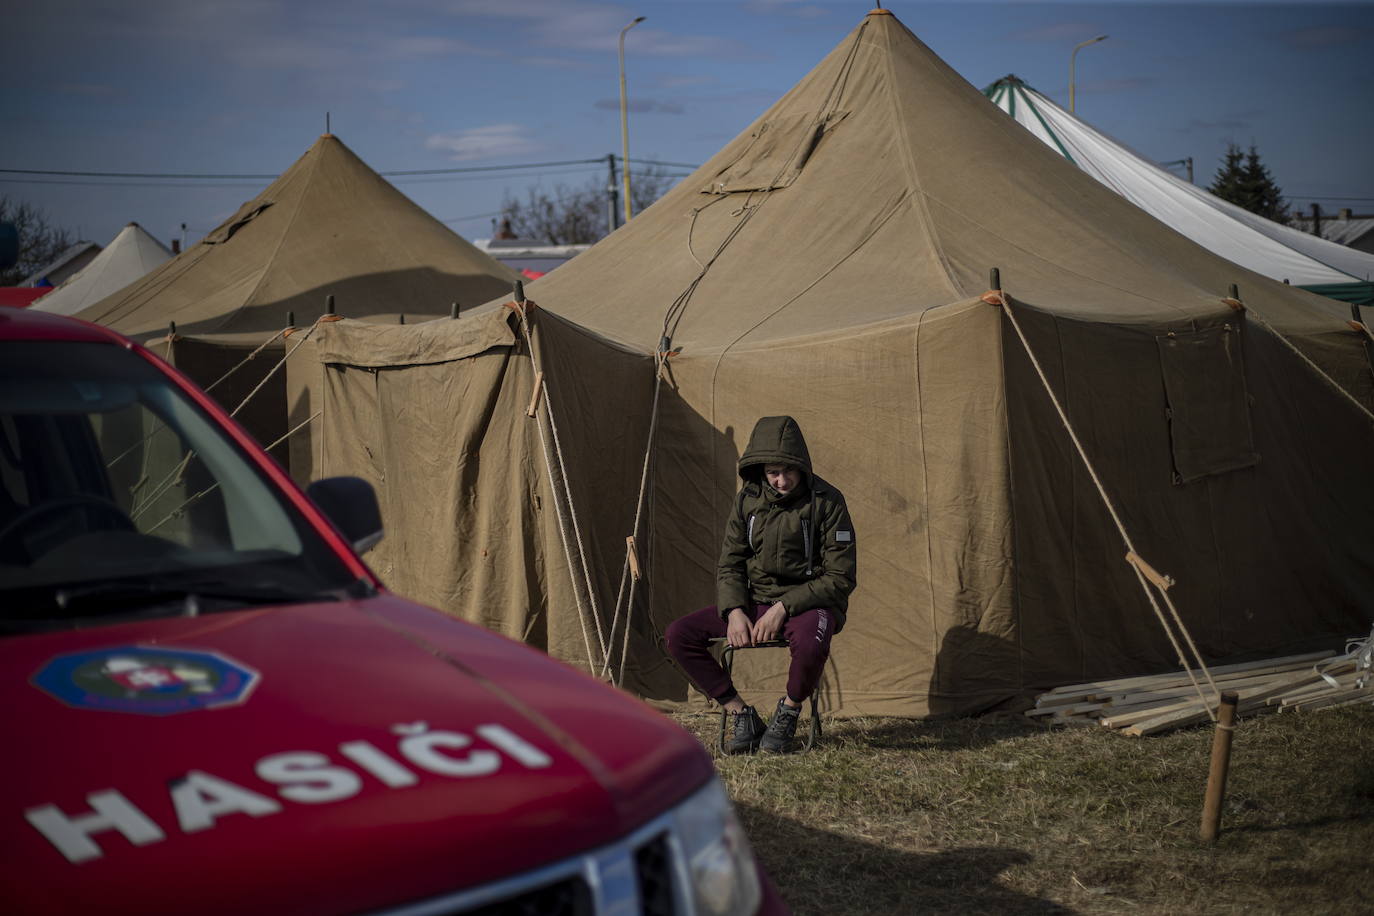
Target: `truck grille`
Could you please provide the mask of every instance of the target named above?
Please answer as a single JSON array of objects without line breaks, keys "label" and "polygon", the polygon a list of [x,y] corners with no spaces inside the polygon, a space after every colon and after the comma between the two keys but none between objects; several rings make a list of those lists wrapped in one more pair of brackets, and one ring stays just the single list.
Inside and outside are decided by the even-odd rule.
[{"label": "truck grille", "polygon": [[509,916],[594,916],[594,907],[591,893],[585,881],[578,876],[471,909],[454,911],[454,916]]},{"label": "truck grille", "polygon": [[643,916],[672,916],[675,912],[669,853],[666,834],[662,834],[640,847],[635,854],[637,879],[640,893],[640,905]]},{"label": "truck grille", "polygon": [[673,835],[671,815],[666,813],[617,842],[579,856],[472,889],[383,911],[372,916],[596,916],[607,913],[636,913],[645,916],[679,916],[691,912],[690,891],[685,885],[685,865],[679,843]]}]

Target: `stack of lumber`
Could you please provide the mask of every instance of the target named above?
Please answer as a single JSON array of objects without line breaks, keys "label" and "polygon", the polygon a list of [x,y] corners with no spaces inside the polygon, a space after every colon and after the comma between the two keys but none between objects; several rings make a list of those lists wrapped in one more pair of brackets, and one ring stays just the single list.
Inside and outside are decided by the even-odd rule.
[{"label": "stack of lumber", "polygon": [[[1046,722],[1069,724],[1100,724],[1129,736],[1141,738],[1209,720],[1208,706],[1214,707],[1216,699],[1201,670],[1191,672],[1208,699],[1205,706],[1186,672],[1107,680],[1059,687],[1040,695],[1026,715]],[[1337,657],[1335,652],[1326,651],[1209,668],[1218,691],[1233,691],[1239,696],[1237,715],[1306,710],[1359,703],[1374,704],[1374,680],[1353,653]],[[1334,687],[1321,674],[1334,678]]]}]

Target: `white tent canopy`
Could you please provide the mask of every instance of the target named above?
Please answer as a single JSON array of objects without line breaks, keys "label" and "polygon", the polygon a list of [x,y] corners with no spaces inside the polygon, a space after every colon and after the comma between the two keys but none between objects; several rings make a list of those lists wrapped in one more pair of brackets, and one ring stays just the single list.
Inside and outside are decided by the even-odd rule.
[{"label": "white tent canopy", "polygon": [[1367,281],[1374,280],[1374,256],[1310,235],[1259,216],[1223,200],[1165,171],[1094,129],[1012,75],[986,88],[985,94],[1035,136],[1089,174],[1181,234],[1233,262],[1271,278],[1350,301],[1369,302],[1373,290]]},{"label": "white tent canopy", "polygon": [[102,252],[80,271],[32,306],[35,310],[71,315],[122,289],[171,258],[172,253],[134,221],[124,227]]}]

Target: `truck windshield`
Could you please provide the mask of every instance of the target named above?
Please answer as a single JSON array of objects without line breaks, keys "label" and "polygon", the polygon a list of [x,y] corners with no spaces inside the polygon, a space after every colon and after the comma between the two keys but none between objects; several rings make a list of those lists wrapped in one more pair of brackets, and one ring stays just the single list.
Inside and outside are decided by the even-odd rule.
[{"label": "truck windshield", "polygon": [[356,583],[339,557],[221,428],[156,367],[121,346],[83,342],[0,342],[0,630],[15,632],[150,615],[192,613],[261,604],[337,597]]}]

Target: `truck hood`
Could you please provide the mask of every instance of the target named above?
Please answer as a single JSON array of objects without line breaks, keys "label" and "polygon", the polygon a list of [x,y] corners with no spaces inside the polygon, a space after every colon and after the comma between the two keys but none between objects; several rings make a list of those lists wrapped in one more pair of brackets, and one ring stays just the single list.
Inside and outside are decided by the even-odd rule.
[{"label": "truck hood", "polygon": [[12,638],[0,642],[10,754],[1,790],[0,895],[25,912],[362,912],[471,887],[603,845],[656,816],[712,777],[711,759],[690,735],[641,703],[505,638],[385,594],[362,601],[279,607]]}]

